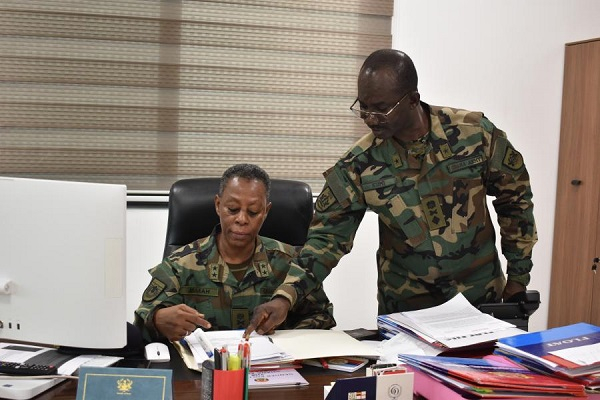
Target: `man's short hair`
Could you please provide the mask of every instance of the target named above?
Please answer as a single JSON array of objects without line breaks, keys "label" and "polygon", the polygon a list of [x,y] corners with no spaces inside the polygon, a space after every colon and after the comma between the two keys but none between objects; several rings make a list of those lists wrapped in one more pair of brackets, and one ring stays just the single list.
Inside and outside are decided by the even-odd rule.
[{"label": "man's short hair", "polygon": [[230,167],[224,172],[220,180],[219,192],[219,196],[222,196],[225,187],[231,179],[236,177],[251,180],[256,180],[261,182],[265,185],[267,203],[269,202],[270,188],[270,178],[266,171],[254,164],[247,164],[237,164]]},{"label": "man's short hair", "polygon": [[381,49],[373,52],[366,58],[361,68],[361,72],[369,69],[374,70],[385,68],[390,68],[394,73],[399,87],[402,91],[411,90],[417,90],[418,84],[418,77],[416,69],[412,60],[407,54],[401,51],[393,49]]}]

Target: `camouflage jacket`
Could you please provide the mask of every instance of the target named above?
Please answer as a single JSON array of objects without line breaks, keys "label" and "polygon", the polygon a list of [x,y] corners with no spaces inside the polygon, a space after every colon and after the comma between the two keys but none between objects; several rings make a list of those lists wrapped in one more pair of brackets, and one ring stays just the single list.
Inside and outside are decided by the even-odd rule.
[{"label": "camouflage jacket", "polygon": [[[209,236],[182,247],[175,251],[160,264],[149,271],[153,279],[143,294],[141,304],[135,312],[135,325],[141,329],[145,340],[150,341],[161,339],[152,322],[154,313],[159,308],[184,303],[202,313],[215,330],[246,328],[255,307],[269,300],[275,290],[284,280],[290,268],[290,261],[297,253],[294,247],[259,235],[251,266],[240,283],[230,271],[228,266],[221,258],[216,245],[216,235],[221,230],[218,225]],[[304,300],[295,304],[282,328],[315,328],[326,329],[335,326],[333,315],[333,307],[320,286]]]},{"label": "camouflage jacket", "polygon": [[495,243],[495,231],[487,208],[486,195],[493,196],[500,229],[502,251],[507,260],[507,277],[527,286],[532,265],[531,252],[537,239],[529,177],[520,153],[510,144],[504,132],[498,129],[481,113],[422,104],[430,112],[431,128],[425,143],[402,147],[397,141],[374,138],[372,133],[364,136],[325,174],[326,183],[316,202],[316,210],[306,243],[295,263],[305,269],[302,274],[290,275],[275,294],[284,296],[293,302],[310,292],[317,282],[322,282],[343,255],[351,250],[356,231],[367,208],[379,215],[379,248],[377,252],[379,314],[423,308],[439,304],[451,298],[459,291],[474,304],[499,300],[506,281],[500,263]]}]

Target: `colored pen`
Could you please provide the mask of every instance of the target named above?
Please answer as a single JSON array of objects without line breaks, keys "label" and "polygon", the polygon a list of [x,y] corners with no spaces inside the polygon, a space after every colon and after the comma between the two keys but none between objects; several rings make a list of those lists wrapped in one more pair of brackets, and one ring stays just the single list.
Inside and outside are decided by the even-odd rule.
[{"label": "colored pen", "polygon": [[215,370],[220,370],[222,369],[221,362],[222,361],[220,352],[219,350],[215,348],[214,351],[214,362]]},{"label": "colored pen", "polygon": [[246,340],[243,344],[243,362],[244,360],[243,367],[245,368],[249,368],[251,364],[251,347],[250,342]]},{"label": "colored pen", "polygon": [[227,349],[225,348],[227,347],[222,347],[221,351],[220,349],[221,363],[221,369],[223,370],[227,370],[228,368],[228,362],[229,354]]},{"label": "colored pen", "polygon": [[328,369],[329,367],[327,362],[325,358],[320,358],[320,362],[322,366],[324,369]]}]

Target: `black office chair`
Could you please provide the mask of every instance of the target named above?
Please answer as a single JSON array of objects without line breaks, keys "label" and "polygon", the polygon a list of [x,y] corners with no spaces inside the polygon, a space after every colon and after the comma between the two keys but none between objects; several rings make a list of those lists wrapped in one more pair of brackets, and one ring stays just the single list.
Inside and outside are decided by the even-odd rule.
[{"label": "black office chair", "polygon": [[[219,188],[220,178],[192,178],[179,180],[172,185],[169,195],[167,231],[163,256],[166,257],[178,248],[210,234],[215,225],[219,223],[219,219],[215,211],[214,198]],[[313,205],[312,192],[310,186],[303,182],[288,180],[271,179],[270,199],[272,206],[259,234],[296,246],[303,245],[306,240],[307,233],[313,214]]]}]

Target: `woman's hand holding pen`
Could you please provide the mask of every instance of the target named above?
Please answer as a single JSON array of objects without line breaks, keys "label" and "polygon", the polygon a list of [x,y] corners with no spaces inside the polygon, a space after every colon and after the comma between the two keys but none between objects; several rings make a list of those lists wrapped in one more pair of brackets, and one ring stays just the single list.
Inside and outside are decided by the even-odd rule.
[{"label": "woman's hand holding pen", "polygon": [[199,326],[209,330],[211,326],[210,322],[204,319],[204,315],[199,313],[194,309],[184,304],[176,305],[159,309],[155,312],[153,320],[155,329],[170,341],[177,341],[188,335],[192,332]]},{"label": "woman's hand holding pen", "polygon": [[257,306],[254,310],[252,319],[243,336],[246,340],[255,329],[258,334],[271,334],[286,318],[291,305],[287,299],[283,297],[275,297],[270,301]]}]

